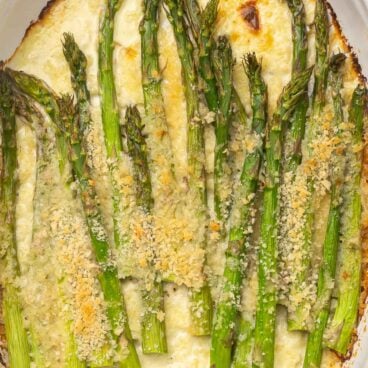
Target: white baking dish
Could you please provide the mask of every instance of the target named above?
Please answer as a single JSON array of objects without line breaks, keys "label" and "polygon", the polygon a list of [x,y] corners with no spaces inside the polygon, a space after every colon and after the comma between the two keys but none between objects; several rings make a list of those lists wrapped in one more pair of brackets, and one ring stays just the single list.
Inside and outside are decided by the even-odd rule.
[{"label": "white baking dish", "polygon": [[[8,58],[22,39],[25,30],[30,22],[37,17],[41,10],[46,4],[48,0],[0,0],[0,60]],[[354,50],[357,54],[365,75],[368,75],[368,0],[330,0],[342,25],[343,30]],[[368,368],[368,312],[359,325],[359,341],[355,347],[356,353],[351,361],[346,363],[346,367],[361,368]]]}]

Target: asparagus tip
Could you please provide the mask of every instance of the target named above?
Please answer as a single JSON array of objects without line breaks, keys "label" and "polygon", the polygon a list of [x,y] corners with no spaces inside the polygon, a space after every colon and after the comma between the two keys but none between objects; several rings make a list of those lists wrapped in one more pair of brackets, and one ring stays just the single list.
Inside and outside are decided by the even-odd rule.
[{"label": "asparagus tip", "polygon": [[345,62],[347,58],[347,56],[343,53],[338,53],[333,55],[332,54],[329,64],[329,66],[332,72],[336,73],[342,67]]}]

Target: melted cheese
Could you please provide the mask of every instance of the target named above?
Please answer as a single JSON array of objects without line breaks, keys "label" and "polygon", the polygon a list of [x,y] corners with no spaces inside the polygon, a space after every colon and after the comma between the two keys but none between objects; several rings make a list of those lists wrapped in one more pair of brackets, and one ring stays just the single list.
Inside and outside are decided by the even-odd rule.
[{"label": "melted cheese", "polygon": [[[98,95],[97,71],[98,66],[97,53],[99,17],[103,10],[104,0],[69,0],[56,2],[47,16],[32,28],[10,62],[11,67],[35,74],[46,81],[58,92],[70,92],[69,70],[62,54],[61,42],[62,32],[72,32],[89,60],[88,81],[93,103],[92,110],[93,124],[89,138],[93,149],[88,155],[96,180],[96,186],[104,213],[108,230],[112,234],[112,210],[109,195],[109,176],[103,140]],[[242,0],[221,0],[216,33],[229,35],[237,62],[235,68],[235,85],[249,112],[249,95],[248,84],[240,62],[244,54],[253,51],[262,59],[264,77],[268,85],[270,100],[270,114],[274,109],[281,89],[290,79],[292,50],[290,16],[286,2],[274,0],[257,0],[261,27],[259,32],[253,32],[246,26],[238,10]],[[186,189],[187,162],[186,143],[186,110],[181,78],[181,68],[171,27],[163,11],[161,11],[161,26],[159,32],[160,60],[163,78],[162,85],[169,135],[173,148],[173,159],[179,187]],[[193,338],[190,333],[190,321],[188,301],[186,288],[167,284],[165,301],[169,354],[162,356],[145,356],[139,352],[144,367],[201,368],[209,366],[209,338]],[[134,0],[125,0],[117,16],[115,40],[116,45],[115,68],[118,97],[122,115],[127,105],[134,104],[143,105],[140,65],[140,39],[138,27],[142,14],[142,3]],[[35,177],[35,142],[29,129],[22,127],[19,133],[21,186],[17,217],[18,224],[17,233],[20,250],[20,263],[25,270],[30,264],[29,260],[32,229],[32,200]],[[278,320],[276,352],[276,368],[296,368],[301,365],[305,346],[305,338],[302,334],[286,332],[285,313],[280,309]],[[142,310],[139,288],[136,282],[124,282],[124,291],[134,339],[140,340],[140,318]],[[50,347],[44,349],[53,367],[62,367],[62,347],[66,339],[64,328],[54,317],[59,335],[55,336],[55,325],[51,324],[42,327],[60,345],[52,352]],[[208,263],[214,276],[222,274],[225,246],[214,241],[209,244],[211,256]],[[254,312],[256,297],[256,278],[252,277],[244,291],[242,311],[249,318]],[[184,262],[179,262],[174,273],[187,274],[187,269],[178,271],[187,261],[188,252],[193,253],[191,260],[200,267],[203,255],[198,253],[198,248],[191,248],[182,254],[178,254]],[[213,171],[213,154],[214,138],[213,133],[209,127],[206,131],[207,145],[207,165],[209,173]],[[357,81],[350,60],[347,69],[344,96],[348,99]],[[333,353],[325,353],[322,368],[341,366]],[[314,11],[314,0],[307,0],[306,5],[308,24],[312,23]],[[195,234],[197,227],[190,211],[186,211],[188,227]],[[340,40],[333,31],[331,39],[335,49],[345,49]],[[242,157],[241,148],[233,147],[233,152],[238,152],[236,163],[240,168]],[[311,31],[310,44],[310,64],[313,59],[313,31]],[[216,240],[217,226],[211,225],[213,240]],[[209,181],[209,199],[213,194],[213,186]],[[164,213],[161,222],[163,228],[168,217]],[[44,294],[38,295],[46,301],[48,296]],[[90,314],[88,304],[83,312]],[[58,265],[62,264],[62,259],[55,259]],[[125,162],[126,170],[130,170],[129,163]],[[217,279],[213,276],[213,284],[217,285]],[[70,204],[71,198],[65,198],[66,203]],[[208,1],[200,0],[202,7]],[[38,313],[30,307],[29,312]],[[368,201],[364,206],[367,213]],[[45,261],[50,258],[44,253]],[[31,295],[32,291],[28,291],[26,297]],[[92,289],[99,290],[95,284]],[[34,318],[42,318],[39,314]]]}]

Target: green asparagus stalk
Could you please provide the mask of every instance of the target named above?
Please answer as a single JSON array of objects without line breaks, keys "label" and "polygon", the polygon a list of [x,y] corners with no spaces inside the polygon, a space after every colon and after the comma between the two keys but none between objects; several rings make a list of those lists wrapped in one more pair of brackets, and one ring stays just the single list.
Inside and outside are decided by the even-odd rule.
[{"label": "green asparagus stalk", "polygon": [[227,219],[228,205],[229,198],[225,195],[223,187],[226,186],[223,182],[226,177],[226,164],[228,152],[227,149],[229,138],[229,128],[231,116],[232,87],[232,74],[233,64],[232,51],[228,39],[224,36],[220,37],[216,46],[213,37],[213,29],[216,21],[219,0],[210,0],[202,13],[196,0],[188,0],[184,2],[184,9],[190,21],[192,31],[196,44],[196,50],[198,50],[198,71],[204,86],[204,93],[209,111],[216,113],[216,118],[215,131],[216,137],[215,160],[215,172],[214,205],[217,219],[221,221]]},{"label": "green asparagus stalk", "polygon": [[[159,62],[158,34],[159,14],[160,0],[145,0],[144,5],[144,16],[140,25],[141,40],[142,78],[145,112],[144,124],[147,128],[147,144],[150,151],[150,160],[152,164],[150,168],[152,178],[152,182],[159,182],[161,177],[168,174],[171,176],[172,182],[175,186],[175,175],[171,142],[169,134],[161,85],[162,77]],[[153,185],[153,192],[156,199],[155,206],[161,207],[159,202],[162,195],[162,188],[155,188]],[[165,153],[165,155],[157,154],[155,148],[159,145]],[[164,196],[166,197],[172,188],[166,188],[167,190]],[[160,134],[150,133],[152,132],[160,132]]]},{"label": "green asparagus stalk", "polygon": [[[119,112],[114,79],[113,64],[113,60],[114,44],[113,40],[114,34],[114,20],[116,13],[122,4],[122,0],[106,0],[107,4],[107,8],[103,18],[100,34],[99,45],[99,80],[101,92],[102,119],[105,136],[105,142],[108,158],[118,162],[123,152],[123,147],[120,134],[120,116]],[[120,213],[123,207],[123,203],[118,186],[114,179],[114,165],[109,165],[113,190],[114,216],[114,222],[115,242],[119,248],[124,244],[126,236],[121,232],[119,223]],[[166,343],[163,339],[156,345],[149,342],[153,340],[149,335],[149,327],[143,326],[142,333],[143,333],[142,340],[149,343],[143,345],[144,353],[163,353],[165,349]],[[153,39],[146,39],[150,52],[155,53],[155,46],[157,50],[157,35],[153,35]],[[150,64],[152,60],[149,57],[142,62],[142,68],[146,67],[149,69],[156,66]],[[151,317],[142,319],[144,325],[146,321],[155,319],[155,313],[150,313],[148,308],[144,314]],[[151,29],[147,32],[147,36],[151,38],[153,30],[157,31],[157,26],[150,22]],[[163,329],[158,336],[165,340],[165,334]],[[164,327],[157,319],[154,325]],[[160,294],[160,286],[154,293]],[[155,11],[154,7],[151,11]],[[153,14],[145,14],[145,16]],[[157,64],[157,70],[159,69]]]},{"label": "green asparagus stalk", "polygon": [[[193,46],[187,33],[187,29],[183,17],[184,12],[182,2],[177,0],[165,0],[166,10],[174,31],[182,67],[182,76],[187,107],[187,119],[188,123],[187,134],[188,169],[189,177],[189,185],[193,198],[193,203],[196,205],[198,221],[205,223],[207,220],[205,166],[204,135],[204,127],[200,116],[199,107],[199,103],[200,99],[198,87],[198,78],[193,55]],[[191,312],[193,327],[193,333],[200,336],[205,335],[209,335],[212,327],[212,299],[210,289],[206,280],[203,285],[199,290],[193,289],[190,294],[191,300]]]},{"label": "green asparagus stalk", "polygon": [[72,34],[68,33],[64,33],[63,48],[63,52],[70,69],[72,86],[77,100],[77,106],[81,127],[83,131],[89,127],[91,122],[90,109],[90,93],[87,86],[87,60],[85,56],[78,46]]},{"label": "green asparagus stalk", "polygon": [[229,199],[228,191],[226,191],[226,181],[229,177],[228,173],[229,169],[227,165],[228,161],[228,152],[229,134],[231,114],[231,105],[233,90],[232,80],[233,60],[231,47],[226,36],[219,37],[214,59],[214,66],[217,82],[219,89],[219,108],[216,120],[215,134],[216,138],[215,151],[214,174],[214,206],[217,218],[220,221],[228,219]]},{"label": "green asparagus stalk", "polygon": [[[234,350],[234,354],[232,368],[252,368],[252,358],[254,335],[254,327],[252,321],[247,320],[242,315],[239,317],[238,330],[236,336],[236,345]],[[233,101],[236,117],[240,122],[250,130],[255,130],[257,120],[262,121],[262,115],[261,110],[258,111],[256,107],[261,102],[259,97],[252,99],[253,113],[252,119],[248,119],[245,109],[235,88],[233,88]],[[252,74],[250,72],[250,66],[248,69],[248,79],[252,78]],[[249,64],[251,62],[252,56],[249,61]],[[252,81],[254,85],[256,80]],[[267,104],[267,100],[263,103]],[[267,116],[264,117],[267,121]]]},{"label": "green asparagus stalk", "polygon": [[[155,108],[160,110],[160,113],[158,117],[164,121],[163,125],[166,125],[166,121],[164,109],[164,105],[161,88],[161,74],[159,62],[158,34],[159,14],[159,10],[160,0],[144,0],[144,16],[140,25],[142,60],[142,81],[145,104],[145,108],[147,115],[152,116],[155,112]],[[154,124],[155,120],[151,123]]]},{"label": "green asparagus stalk", "polygon": [[140,115],[138,109],[135,107],[128,107],[127,109],[125,121],[125,127],[128,151],[133,163],[134,173],[134,178],[137,185],[136,201],[139,208],[141,208],[144,212],[149,213],[152,211],[153,206],[152,187],[147,156],[147,148],[145,136],[143,134],[143,127]]},{"label": "green asparagus stalk", "polygon": [[314,22],[316,30],[316,39],[315,44],[316,52],[315,79],[313,95],[313,109],[315,113],[320,113],[325,105],[326,99],[326,91],[328,75],[328,60],[329,38],[329,20],[327,6],[325,0],[316,0],[315,18]]},{"label": "green asparagus stalk", "polygon": [[[292,206],[291,202],[295,199],[290,197],[289,193],[283,193],[295,184],[297,167],[301,164],[302,158],[302,142],[305,133],[306,117],[309,101],[308,93],[303,100],[300,101],[291,119],[289,128],[286,133],[285,144],[283,155],[283,188],[281,191],[281,218],[283,218],[287,212]],[[305,11],[303,1],[301,0],[286,0],[292,16],[293,59],[292,62],[292,78],[306,69],[307,65],[308,47],[308,42]],[[293,304],[295,299],[295,295],[303,285],[304,280],[301,276],[297,281],[293,281],[286,286],[285,291],[290,293],[289,303]],[[284,242],[288,243],[288,233],[289,229],[285,229],[281,221],[280,235],[282,239],[280,243],[280,253],[285,265],[289,263],[283,258],[289,256],[288,251],[284,250]],[[281,268],[281,272],[285,271]]]},{"label": "green asparagus stalk", "polygon": [[[89,92],[86,83],[86,59],[71,35],[65,35],[64,53],[69,63],[72,73],[73,83],[76,94],[78,97],[78,106],[80,113],[82,127],[90,124],[89,108]],[[152,308],[153,306],[148,303],[142,323],[142,331],[143,349],[144,353],[163,353],[167,351],[165,336],[164,324],[157,319],[157,309]],[[158,284],[157,291],[155,287],[150,293],[147,292],[143,299],[156,300],[160,294],[162,294],[162,288]],[[160,337],[161,341],[155,341],[150,334],[155,332],[153,328],[155,326],[161,329],[161,331],[153,336],[154,337]],[[115,196],[115,202],[119,199]],[[138,184],[137,189],[141,188]],[[153,293],[152,297],[149,296]],[[139,183],[143,185],[145,183]],[[161,297],[163,301],[163,295]]]},{"label": "green asparagus stalk", "polygon": [[199,39],[200,29],[200,24],[201,14],[202,12],[197,0],[183,0],[185,14],[194,38],[197,40]]},{"label": "green asparagus stalk", "polygon": [[121,5],[123,0],[105,0],[106,9],[103,15],[99,37],[99,48],[98,52],[99,60],[99,79],[101,99],[102,120],[104,131],[107,154],[109,158],[114,158],[118,157],[122,150],[122,144],[120,134],[120,117],[115,86],[113,66],[114,38],[114,23],[115,16]]},{"label": "green asparagus stalk", "polygon": [[[313,158],[313,151],[310,147],[318,134],[319,129],[318,118],[323,112],[326,100],[326,96],[328,69],[329,28],[328,12],[325,1],[321,0],[317,0],[315,12],[316,42],[316,63],[314,73],[314,78],[315,82],[314,86],[312,115],[308,122],[306,137],[306,145],[307,149],[306,160]],[[309,198],[306,205],[305,212],[306,220],[303,232],[302,240],[303,258],[301,265],[299,265],[296,280],[290,287],[290,300],[294,302],[289,306],[288,323],[289,330],[306,330],[311,301],[306,299],[293,298],[293,296],[298,295],[303,289],[308,281],[311,265],[311,249],[315,215],[314,212],[314,180],[312,175],[308,180],[308,184]],[[294,301],[299,299],[299,303]]]},{"label": "green asparagus stalk", "polygon": [[[99,47],[99,80],[101,92],[102,119],[105,135],[105,142],[108,158],[118,162],[123,152],[123,147],[120,134],[120,117],[114,80],[113,63],[113,57],[114,45],[113,41],[114,31],[114,20],[116,13],[122,4],[122,0],[107,0],[107,8],[103,18],[100,34]],[[151,311],[148,307],[145,312],[145,317],[143,320],[142,336],[144,353],[164,353],[166,349],[164,326],[157,318],[155,311]],[[119,224],[120,213],[123,207],[123,201],[117,184],[113,178],[115,169],[114,165],[109,165],[113,190],[115,241],[119,248],[122,246],[126,237],[120,229]],[[153,59],[146,53],[147,59],[143,55],[142,65],[142,69],[147,68],[149,73],[153,72],[153,69],[159,70],[159,66],[155,64],[154,58],[157,51],[157,33],[157,25],[150,20],[149,27],[151,27],[146,33],[146,37],[142,43],[147,42],[147,49],[154,54]],[[156,336],[162,338],[157,344],[153,344],[149,326],[145,325],[146,322],[155,320],[155,326],[161,328],[160,333]],[[151,13],[157,12],[157,3],[152,1],[151,8],[145,12],[145,17],[155,15]],[[159,87],[159,82],[155,86],[154,83],[146,90],[145,99],[147,102],[147,93],[150,94],[150,90]],[[162,286],[157,284],[157,289],[151,292],[156,295],[162,294]]]},{"label": "green asparagus stalk", "polygon": [[[316,307],[316,316],[314,326],[308,337],[307,345],[303,368],[319,367],[321,363],[323,347],[322,346],[323,335],[328,321],[332,292],[334,288],[337,258],[340,239],[342,198],[345,166],[344,151],[344,147],[340,142],[336,147],[331,160],[331,171],[330,175],[331,179],[331,200],[326,233],[323,248],[323,259],[319,271]],[[341,95],[342,83],[342,73],[340,69],[346,58],[344,54],[337,54],[332,57],[329,67],[330,71],[330,81],[334,110],[334,128],[337,132],[337,137],[341,138],[342,135],[341,126],[344,120],[343,113],[343,99]]]},{"label": "green asparagus stalk", "polygon": [[0,201],[1,199],[0,219],[1,223],[0,230],[1,247],[4,249],[9,276],[5,281],[3,295],[3,310],[7,343],[9,355],[9,362],[11,367],[29,368],[31,364],[30,355],[30,348],[26,330],[24,325],[21,301],[18,289],[15,282],[20,273],[17,255],[17,246],[15,228],[15,221],[16,193],[18,185],[17,174],[17,146],[16,133],[15,102],[8,79],[4,73],[0,71],[0,118],[2,133],[2,161],[1,165],[2,167]]},{"label": "green asparagus stalk", "polygon": [[[73,173],[79,185],[80,195],[96,259],[101,269],[101,273],[99,279],[104,297],[107,305],[107,316],[112,329],[111,333],[113,338],[116,340],[118,353],[121,353],[119,360],[120,367],[140,367],[139,360],[135,348],[128,321],[124,299],[121,291],[121,287],[117,269],[111,258],[111,251],[100,208],[93,180],[88,166],[86,161],[85,148],[85,129],[80,122],[84,119],[80,119],[79,114],[75,110],[72,99],[68,96],[64,96],[59,102],[60,108],[62,114],[61,129],[68,133],[69,155],[73,170]],[[121,351],[121,343],[123,340],[127,345],[127,356],[125,351]]]},{"label": "green asparagus stalk", "polygon": [[[149,134],[147,141],[148,147],[152,147],[151,156],[152,166],[148,168],[148,163],[144,165],[146,176],[149,180],[149,169],[152,177],[157,183],[165,173],[170,173],[174,184],[175,178],[173,166],[171,142],[169,136],[161,85],[161,72],[159,62],[158,33],[160,0],[144,0],[144,16],[140,24],[141,42],[141,54],[142,82],[145,110],[145,124],[153,131],[165,132],[158,138],[157,134]],[[155,281],[151,293],[146,293],[144,299],[147,303],[146,311],[153,311],[153,313],[146,313],[143,322],[143,350],[147,353],[167,353],[167,346],[164,320],[159,320],[157,312],[164,311],[163,286],[160,282]],[[128,109],[126,121],[127,129],[131,128],[136,134],[140,144],[138,148],[147,156],[143,149],[146,144],[139,121],[139,112],[135,109]],[[147,198],[145,202],[152,201],[153,193],[157,194],[157,198],[166,197],[171,188],[165,194],[158,193],[159,189],[150,186],[148,195],[151,199]],[[165,157],[157,156],[153,153],[158,145],[165,147]],[[145,182],[144,177],[137,177],[136,183]],[[132,145],[131,137],[128,131],[128,144]],[[151,211],[151,206],[144,205],[147,211]],[[135,199],[141,203],[139,192]],[[135,165],[136,176],[139,165]],[[149,160],[145,156],[144,161]]]},{"label": "green asparagus stalk", "polygon": [[[52,143],[48,126],[41,124],[45,120],[39,110],[31,99],[17,90],[13,89],[16,99],[16,113],[31,127],[37,132],[37,154],[36,177],[36,184],[33,202],[34,206],[32,237],[33,239],[40,230],[44,233],[43,237],[43,241],[51,245],[52,241],[52,236],[47,230],[45,234],[40,228],[41,222],[43,226],[49,227],[50,224],[45,224],[42,213],[47,206],[50,200],[50,196],[53,196],[54,192],[55,181],[50,180],[50,173],[48,170],[52,160],[58,157],[57,147]],[[71,328],[72,324],[72,315],[67,313],[65,325],[65,329],[68,336],[67,347],[67,354],[65,357],[65,366],[69,368],[82,368],[86,367],[86,363],[81,361],[78,356],[78,348],[76,344],[75,337]],[[41,349],[41,342],[34,324],[29,329],[29,339],[31,348],[32,362],[35,366],[42,368],[46,365],[45,358]],[[66,297],[62,286],[63,284],[62,278],[58,284],[58,291],[59,297],[63,303]],[[68,157],[64,157],[62,161],[67,162]],[[70,186],[66,185],[67,189]]]},{"label": "green asparagus stalk", "polygon": [[121,225],[122,212],[129,207],[129,200],[125,200],[121,195],[120,188],[115,178],[118,173],[119,162],[123,155],[123,145],[120,134],[120,123],[121,119],[118,104],[114,76],[113,64],[114,42],[114,22],[115,16],[122,3],[122,0],[105,0],[106,8],[102,18],[99,39],[98,57],[99,61],[99,83],[101,104],[102,122],[104,133],[104,137],[108,161],[108,167],[110,174],[110,178],[112,189],[112,197],[114,214],[113,218],[114,228],[114,239],[116,248],[120,248],[126,244],[128,236]]},{"label": "green asparagus stalk", "polygon": [[[60,100],[46,84],[37,78],[22,72],[6,69],[7,73],[13,78],[17,87],[24,93],[43,106],[55,125],[60,136],[67,131],[70,136],[66,144],[69,159],[71,162],[74,174],[78,181],[80,189],[80,194],[95,256],[97,261],[101,268],[101,273],[98,277],[107,306],[107,316],[111,326],[112,335],[118,343],[122,340],[127,342],[129,354],[121,359],[121,367],[140,367],[134,344],[128,323],[125,306],[116,269],[112,262],[110,254],[110,248],[105,231],[92,178],[89,172],[84,151],[82,136],[86,127],[81,124],[83,120],[75,112],[71,99],[64,98]],[[77,115],[75,120],[73,114]],[[60,155],[64,153],[59,151]]]},{"label": "green asparagus stalk", "polygon": [[232,368],[252,368],[252,356],[254,336],[254,328],[253,324],[249,321],[243,318],[241,318],[239,322],[236,345],[233,359]]},{"label": "green asparagus stalk", "polygon": [[211,56],[214,45],[212,34],[213,35],[217,14],[219,0],[210,0],[207,4],[201,15],[200,22],[200,28],[198,44],[199,54],[199,73],[204,83],[204,93],[208,107],[210,111],[216,112],[218,107],[219,93],[217,89],[214,68],[211,61]]},{"label": "green asparagus stalk", "polygon": [[[308,48],[308,40],[305,11],[303,1],[301,0],[286,0],[292,15],[293,56],[292,69],[292,77],[305,70],[307,66]],[[295,173],[297,166],[302,162],[302,154],[301,149],[305,131],[306,118],[308,106],[308,94],[306,94],[304,99],[300,101],[294,112],[291,122],[291,126],[287,133],[285,152],[285,171]]]},{"label": "green asparagus stalk", "polygon": [[[137,204],[144,213],[151,214],[153,206],[152,188],[147,156],[147,147],[145,138],[143,134],[143,127],[139,112],[136,107],[128,107],[126,114],[125,126],[127,139],[128,150],[133,163],[134,173],[134,177],[136,184],[136,196]],[[163,284],[158,280],[156,275],[153,275],[152,285],[149,290],[145,289],[143,293],[143,299],[145,306],[145,310],[142,323],[143,351],[146,353],[167,353],[167,347],[165,325],[165,320],[159,316],[164,315],[164,297]]]},{"label": "green asparagus stalk", "polygon": [[330,337],[327,342],[328,346],[342,354],[346,354],[357,320],[361,287],[361,264],[362,260],[361,247],[361,218],[362,208],[360,188],[361,181],[363,130],[365,118],[365,111],[367,99],[367,91],[366,87],[362,85],[358,85],[353,94],[350,109],[349,123],[354,124],[351,143],[347,148],[348,170],[348,179],[345,183],[344,194],[344,207],[342,225],[342,233],[341,252],[340,256],[341,262],[338,273],[337,284],[338,295],[337,298],[337,306],[328,330],[328,336]]},{"label": "green asparagus stalk", "polygon": [[258,292],[253,359],[253,367],[274,368],[274,352],[277,291],[276,279],[277,267],[277,246],[278,230],[277,221],[279,209],[280,166],[281,162],[283,141],[282,136],[283,125],[287,122],[300,100],[304,98],[312,69],[307,69],[291,81],[284,89],[279,99],[277,107],[270,123],[266,138],[265,169],[265,186],[263,194],[263,207],[261,217],[260,240],[258,260]]},{"label": "green asparagus stalk", "polygon": [[[89,110],[90,104],[90,94],[87,85],[87,74],[86,70],[87,66],[87,61],[85,56],[75,41],[73,36],[70,34],[64,34],[63,52],[70,68],[73,88],[77,97],[77,106],[79,130],[79,138],[82,149],[83,147],[83,138],[85,135],[87,130],[91,123],[91,119]],[[136,358],[134,350],[134,345],[132,341],[130,341],[130,348],[133,353],[130,359],[136,364],[135,360]],[[131,336],[130,329],[126,321],[125,327],[128,338],[131,340]],[[121,311],[125,319],[127,320],[127,314],[125,304],[122,303],[123,310]],[[123,298],[122,294],[120,298]]]},{"label": "green asparagus stalk", "polygon": [[195,50],[197,52],[196,57],[196,61],[200,77],[203,84],[203,90],[209,111],[213,112],[217,112],[219,103],[219,93],[218,93],[214,66],[211,57],[215,47],[213,35],[217,15],[219,0],[210,0],[202,12],[197,0],[184,0],[184,9],[186,17],[189,21],[189,26],[191,30],[193,39],[196,45]]},{"label": "green asparagus stalk", "polygon": [[230,223],[229,241],[226,253],[226,261],[224,273],[224,284],[222,288],[220,299],[217,305],[212,335],[211,348],[211,367],[225,368],[230,367],[235,328],[240,300],[241,288],[244,274],[243,265],[247,246],[248,228],[252,226],[251,218],[255,193],[258,187],[259,175],[263,153],[263,135],[267,119],[267,88],[261,74],[261,66],[257,60],[255,54],[248,54],[244,62],[244,68],[249,80],[251,95],[251,102],[253,114],[252,125],[252,130],[257,143],[253,151],[246,154],[240,179],[241,183],[238,190],[231,214]]}]

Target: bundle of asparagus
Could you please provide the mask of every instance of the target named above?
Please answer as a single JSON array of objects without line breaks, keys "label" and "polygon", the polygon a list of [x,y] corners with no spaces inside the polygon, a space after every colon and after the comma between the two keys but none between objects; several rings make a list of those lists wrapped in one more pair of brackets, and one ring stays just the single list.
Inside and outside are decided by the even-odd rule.
[{"label": "bundle of asparagus", "polygon": [[[358,318],[362,261],[360,232],[362,212],[361,180],[363,138],[366,115],[367,91],[363,80],[344,91],[349,60],[344,53],[336,53],[329,36],[330,21],[325,0],[315,0],[316,60],[308,60],[308,36],[305,3],[300,0],[286,0],[290,12],[293,48],[291,76],[282,88],[275,107],[270,102],[268,66],[255,52],[249,52],[237,63],[236,36],[216,33],[219,8],[227,6],[218,0],[210,0],[204,8],[195,0],[144,0],[142,17],[139,21],[141,100],[122,104],[118,82],[115,56],[120,45],[114,41],[117,13],[127,11],[120,0],[105,0],[99,30],[97,83],[88,75],[93,66],[72,33],[64,33],[61,47],[70,72],[73,95],[58,93],[41,79],[31,74],[0,66],[0,120],[1,124],[0,187],[0,257],[3,310],[10,367],[135,367],[171,364],[177,357],[171,351],[185,333],[172,330],[169,288],[187,288],[190,330],[196,345],[206,344],[210,368],[272,368],[278,366],[277,350],[278,332],[284,327],[278,305],[287,311],[287,334],[308,333],[303,368],[321,367],[324,348],[347,356]],[[33,131],[37,147],[32,232],[33,255],[50,252],[60,270],[41,270],[40,262],[33,271],[24,263],[17,228],[20,153],[22,148],[16,139],[24,126]],[[184,170],[177,165],[172,138],[175,134],[166,113],[165,71],[160,56],[160,26],[166,14],[165,32],[171,32],[175,42],[186,112]],[[30,308],[26,290],[31,290],[32,282],[38,285],[40,300],[46,291],[40,286],[56,283],[51,300],[55,302],[55,335],[60,346],[52,355],[46,347],[38,313]],[[91,157],[100,150],[106,162],[109,196],[105,204],[96,183],[100,174]],[[237,173],[232,164],[231,149],[236,125],[241,124],[241,172]],[[213,227],[219,233],[212,239],[222,260],[221,274],[215,277],[208,261]],[[91,142],[91,132],[100,122],[102,135],[97,148]],[[251,265],[256,273],[255,284],[250,291]],[[120,265],[133,261],[130,275]],[[75,223],[68,231],[64,224],[74,217]],[[78,231],[84,234],[81,243],[75,241]],[[248,20],[253,13],[241,6]],[[189,278],[182,276],[192,268],[196,268]],[[309,87],[312,73],[314,77],[313,93]],[[92,115],[97,104],[100,117]],[[180,253],[185,246],[191,247],[187,253]],[[58,204],[64,195],[69,200]],[[118,258],[130,253],[128,260]],[[209,146],[214,147],[208,158]]]}]

